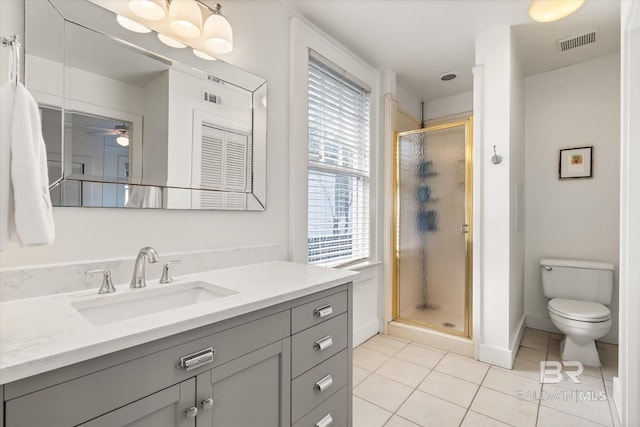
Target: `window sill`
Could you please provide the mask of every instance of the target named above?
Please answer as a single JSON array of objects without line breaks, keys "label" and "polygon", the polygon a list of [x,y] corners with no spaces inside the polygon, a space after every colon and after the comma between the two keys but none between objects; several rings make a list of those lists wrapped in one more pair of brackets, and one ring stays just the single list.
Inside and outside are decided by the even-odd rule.
[{"label": "window sill", "polygon": [[368,260],[363,262],[343,267],[337,267],[344,270],[360,271],[368,268],[380,265],[382,265],[382,263],[383,262],[379,261]]}]

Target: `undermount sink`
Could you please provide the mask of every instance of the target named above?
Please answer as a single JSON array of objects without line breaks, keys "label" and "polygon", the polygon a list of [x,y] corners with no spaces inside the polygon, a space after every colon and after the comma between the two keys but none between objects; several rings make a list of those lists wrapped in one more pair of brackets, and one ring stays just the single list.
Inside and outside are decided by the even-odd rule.
[{"label": "undermount sink", "polygon": [[238,292],[201,281],[194,281],[178,284],[170,284],[161,288],[134,290],[125,294],[104,296],[98,296],[80,301],[72,302],[72,306],[94,325],[102,325],[134,318],[225,297]]}]

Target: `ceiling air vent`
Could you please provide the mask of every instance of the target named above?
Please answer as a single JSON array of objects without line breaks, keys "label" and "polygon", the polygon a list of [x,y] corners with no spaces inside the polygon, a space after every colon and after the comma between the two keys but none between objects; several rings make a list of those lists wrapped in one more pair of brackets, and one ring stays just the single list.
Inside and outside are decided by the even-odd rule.
[{"label": "ceiling air vent", "polygon": [[598,30],[591,31],[568,37],[563,39],[557,40],[556,44],[559,51],[562,52],[596,42],[598,34]]}]

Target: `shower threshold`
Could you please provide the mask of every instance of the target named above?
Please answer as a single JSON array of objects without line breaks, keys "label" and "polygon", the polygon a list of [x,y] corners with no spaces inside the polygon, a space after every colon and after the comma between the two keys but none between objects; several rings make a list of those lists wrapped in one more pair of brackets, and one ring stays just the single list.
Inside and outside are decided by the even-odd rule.
[{"label": "shower threshold", "polygon": [[458,336],[445,332],[441,332],[401,321],[402,320],[394,320],[388,324],[388,335],[416,342],[428,346],[433,347],[470,357],[474,357],[474,345],[471,339]]}]

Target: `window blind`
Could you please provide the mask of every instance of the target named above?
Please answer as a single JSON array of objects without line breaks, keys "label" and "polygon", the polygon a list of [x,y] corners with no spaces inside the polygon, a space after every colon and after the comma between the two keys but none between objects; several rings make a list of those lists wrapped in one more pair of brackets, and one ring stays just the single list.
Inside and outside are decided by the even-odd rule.
[{"label": "window blind", "polygon": [[315,55],[310,55],[308,83],[308,126],[309,130],[308,163],[308,262],[312,264],[337,265],[367,259],[370,252],[369,200],[370,148],[369,138],[370,102],[369,90],[350,79],[336,67],[332,68]]}]

